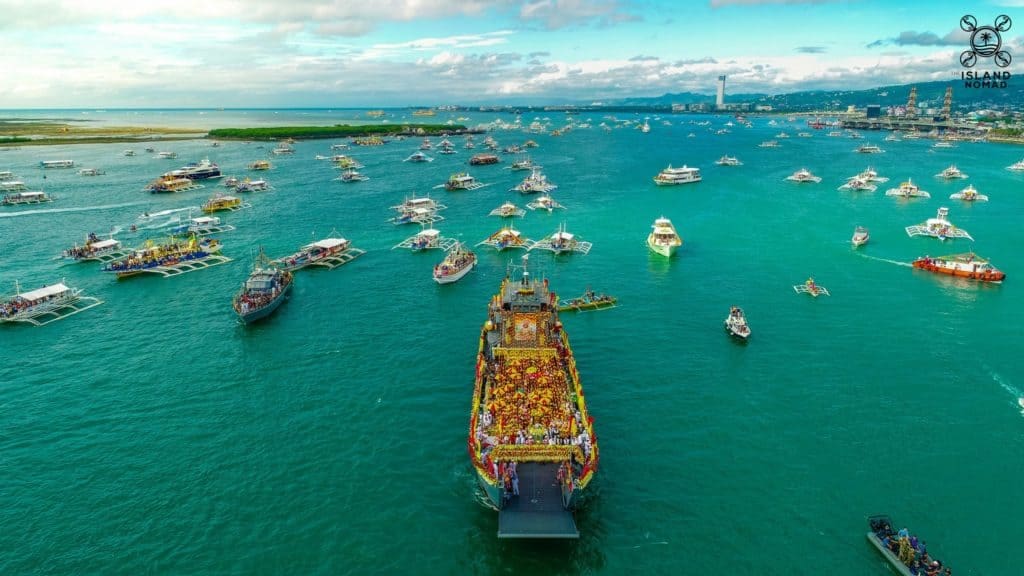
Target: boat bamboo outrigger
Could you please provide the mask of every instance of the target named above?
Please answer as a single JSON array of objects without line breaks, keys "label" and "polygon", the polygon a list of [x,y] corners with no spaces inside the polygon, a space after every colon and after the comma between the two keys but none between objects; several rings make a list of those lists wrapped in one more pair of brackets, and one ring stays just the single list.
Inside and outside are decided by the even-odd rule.
[{"label": "boat bamboo outrigger", "polygon": [[548,181],[546,177],[538,168],[534,167],[530,175],[517,185],[509,190],[526,194],[540,193],[545,194],[558,188],[558,186]]},{"label": "boat bamboo outrigger", "polygon": [[965,238],[973,240],[968,232],[953,225],[948,219],[949,210],[945,207],[939,207],[936,217],[927,219],[924,223],[906,227],[905,229],[908,235],[912,237],[920,235],[934,237],[944,241],[948,238]]},{"label": "boat bamboo outrigger", "polygon": [[82,290],[66,286],[63,282],[45,286],[28,292],[21,292],[19,285],[15,284],[15,296],[0,299],[0,323],[24,322],[37,326],[45,325],[102,304],[98,298],[82,296]]},{"label": "boat bamboo outrigger", "polygon": [[144,273],[157,274],[166,277],[174,276],[230,262],[231,259],[219,254],[221,246],[218,240],[208,238],[200,240],[196,235],[186,240],[177,240],[172,237],[162,245],[149,241],[144,247],[136,249],[125,258],[106,263],[102,270],[114,274],[120,279]]},{"label": "boat bamboo outrigger", "polygon": [[557,305],[559,312],[574,311],[591,311],[607,309],[616,307],[617,302],[617,298],[602,293],[598,294],[588,288],[582,296],[565,300],[558,300]]},{"label": "boat bamboo outrigger", "polygon": [[531,202],[527,203],[526,207],[532,210],[545,210],[550,213],[555,209],[565,209],[565,206],[560,204],[550,196],[545,194],[538,197]]},{"label": "boat bamboo outrigger", "polygon": [[435,186],[434,188],[443,188],[449,191],[470,191],[482,188],[488,185],[479,182],[467,173],[463,172],[451,175],[444,184]]},{"label": "boat bamboo outrigger", "polygon": [[364,250],[352,247],[350,241],[344,238],[333,236],[337,233],[332,231],[332,237],[325,238],[303,246],[296,252],[288,256],[276,259],[271,262],[289,272],[311,266],[320,266],[331,270],[347,263],[366,253]]},{"label": "boat bamboo outrigger", "polygon": [[988,195],[979,194],[973,185],[969,185],[959,192],[950,195],[950,199],[961,200],[967,202],[985,202],[989,200]]},{"label": "boat bamboo outrigger", "polygon": [[508,274],[488,306],[488,317],[481,330],[469,427],[468,449],[471,463],[488,502],[499,511],[498,538],[579,538],[573,514],[598,469],[599,447],[569,340],[557,315],[557,296],[548,290],[548,283],[529,276],[526,256],[522,257],[522,279],[512,279]]},{"label": "boat bamboo outrigger", "polygon": [[433,280],[439,284],[443,284],[454,283],[469,273],[477,265],[477,258],[474,252],[467,249],[461,242],[457,242],[447,253],[442,262],[436,265],[433,270]]},{"label": "boat bamboo outrigger", "polygon": [[873,192],[877,190],[877,186],[862,178],[858,177],[854,177],[849,179],[846,183],[837,188],[840,190],[845,190],[856,191]]},{"label": "boat bamboo outrigger", "polygon": [[916,185],[912,183],[912,180],[908,179],[907,181],[902,183],[896,188],[892,188],[886,191],[886,195],[890,196],[906,198],[920,197],[925,198],[930,198],[930,194],[927,192],[922,190]]},{"label": "boat bamboo outrigger", "polygon": [[234,226],[222,223],[219,217],[211,216],[201,216],[199,217],[190,218],[185,222],[180,224],[169,231],[173,234],[178,234],[193,235],[201,237],[227,232],[235,230]]},{"label": "boat bamboo outrigger", "polygon": [[292,272],[282,269],[267,258],[261,247],[254,263],[253,269],[249,276],[233,299],[232,304],[233,309],[243,323],[248,324],[266,317],[273,313],[286,298],[294,280]]},{"label": "boat bamboo outrigger", "polygon": [[538,249],[547,250],[555,253],[556,255],[564,253],[574,253],[588,254],[592,247],[592,243],[584,241],[578,240],[575,235],[566,231],[564,223],[558,230],[550,236],[534,243],[528,250]]},{"label": "boat bamboo outrigger", "polygon": [[804,284],[798,285],[794,285],[793,288],[797,293],[807,293],[814,297],[822,294],[826,295],[830,295],[829,291],[824,287],[816,284],[813,278],[809,278]]},{"label": "boat bamboo outrigger", "polygon": [[249,208],[253,205],[243,201],[239,197],[217,193],[201,206],[202,211],[209,214],[219,211],[236,211],[245,208]]},{"label": "boat bamboo outrigger", "polygon": [[47,195],[44,191],[30,191],[28,192],[18,192],[11,194],[4,195],[0,201],[0,205],[13,205],[36,204],[44,203],[53,201],[55,197]]},{"label": "boat bamboo outrigger", "polygon": [[417,234],[406,239],[393,247],[392,249],[401,248],[409,249],[416,251],[434,249],[450,250],[457,243],[457,239],[443,237],[438,230],[431,227],[422,229]]},{"label": "boat bamboo outrigger", "polygon": [[1000,283],[1005,279],[1006,274],[996,268],[986,259],[978,256],[972,252],[946,256],[934,257],[926,256],[919,258],[912,263],[913,268],[946,275],[971,279],[985,282]]},{"label": "boat bamboo outrigger", "polygon": [[123,258],[128,255],[130,251],[123,248],[122,243],[112,237],[104,239],[99,238],[95,233],[90,233],[82,246],[76,245],[63,251],[62,257],[78,262],[96,261],[101,262],[106,262]]},{"label": "boat bamboo outrigger", "polygon": [[478,246],[483,245],[490,246],[499,251],[506,249],[520,248],[529,250],[533,246],[534,242],[528,238],[524,238],[519,231],[510,226],[502,228],[477,244]]},{"label": "boat bamboo outrigger", "polygon": [[511,202],[505,202],[500,206],[492,210],[489,214],[491,216],[497,216],[505,218],[521,217],[525,215],[525,210],[519,208]]}]

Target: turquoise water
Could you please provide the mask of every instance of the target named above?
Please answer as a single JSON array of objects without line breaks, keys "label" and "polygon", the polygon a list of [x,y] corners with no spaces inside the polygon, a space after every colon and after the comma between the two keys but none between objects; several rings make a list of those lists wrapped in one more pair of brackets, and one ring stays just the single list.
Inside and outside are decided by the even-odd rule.
[{"label": "turquoise water", "polygon": [[[371,180],[354,185],[331,181],[338,173],[314,155],[330,154],[329,141],[298,142],[295,157],[271,157],[276,169],[263,174],[277,190],[248,197],[254,208],[221,216],[238,230],[220,236],[232,263],[174,278],[145,277],[116,281],[92,264],[63,264],[50,259],[89,233],[131,223],[141,212],[201,204],[218,186],[166,197],[140,191],[160,173],[208,156],[230,175],[246,176],[245,164],[268,156],[273,144],[195,141],[154,144],[180,156],[160,161],[131,144],[31,147],[0,152],[0,166],[59,198],[49,206],[0,209],[0,284],[5,292],[65,279],[106,304],[46,327],[0,325],[0,574],[95,574],[579,573],[802,574],[887,574],[883,559],[865,542],[866,516],[885,512],[923,538],[959,574],[1011,574],[1020,570],[1016,546],[1024,537],[1019,479],[1024,473],[1024,420],[1015,398],[1024,395],[1024,376],[1013,358],[1019,353],[1021,176],[1003,168],[1024,156],[1022,148],[970,143],[932,152],[928,141],[881,142],[882,134],[865,134],[887,152],[868,156],[851,152],[861,141],[825,136],[782,140],[782,149],[758,149],[757,143],[799,126],[772,127],[758,117],[753,128],[713,134],[728,118],[671,116],[672,126],[601,131],[601,117],[581,115],[596,127],[556,136],[494,132],[501,146],[535,139],[534,151],[566,212],[528,214],[515,225],[534,240],[565,226],[595,246],[588,256],[530,256],[564,298],[591,288],[619,296],[616,310],[564,316],[601,444],[602,460],[587,506],[576,515],[582,538],[575,543],[497,541],[497,514],[480,502],[465,447],[478,330],[511,254],[479,249],[479,268],[455,285],[437,286],[429,275],[442,254],[390,250],[418,228],[386,223],[404,196],[428,192],[449,206],[436,226],[445,235],[476,243],[501,226],[488,212],[509,198],[522,206],[528,199],[507,191],[526,174],[493,166],[467,168],[468,150],[424,164],[403,163],[418,140],[350,150]],[[368,253],[340,269],[300,271],[291,297],[268,322],[239,326],[229,306],[259,244],[276,257],[334,229]],[[1004,285],[984,285],[921,273],[906,266],[915,257],[967,251],[970,242],[907,237],[902,228],[931,218],[940,205],[975,238],[974,248],[1009,274]],[[672,219],[686,243],[671,262],[651,254],[643,244],[651,224],[661,214]],[[202,127],[306,123],[305,112],[252,112],[249,118],[229,112]],[[705,181],[683,187],[656,188],[650,178],[669,163],[701,167]],[[835,187],[870,163],[891,181],[872,193],[839,192]],[[754,331],[746,346],[729,340],[721,327],[730,305],[742,305]],[[95,179],[37,167],[39,160],[67,158],[108,171]],[[459,194],[430,188],[466,168],[489,187]],[[910,176],[933,196],[927,200],[888,199],[883,191]],[[191,126],[193,112],[152,113],[132,123]],[[992,200],[975,206],[946,199],[968,182]],[[812,274],[832,297],[798,295],[791,289]],[[796,185],[783,179],[802,166],[824,178],[821,184]],[[955,161],[970,180],[946,183],[932,176]],[[871,228],[871,243],[855,251],[848,242],[856,224]],[[712,162],[727,152],[745,162],[740,168],[717,167]],[[479,122],[511,116],[473,114]]]}]

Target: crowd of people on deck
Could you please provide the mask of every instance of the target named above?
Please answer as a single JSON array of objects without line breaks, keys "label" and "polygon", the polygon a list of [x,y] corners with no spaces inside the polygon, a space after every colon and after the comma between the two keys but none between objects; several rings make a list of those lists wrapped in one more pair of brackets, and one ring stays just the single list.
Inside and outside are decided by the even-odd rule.
[{"label": "crowd of people on deck", "polygon": [[99,237],[92,231],[88,236],[84,246],[76,246],[66,249],[64,253],[65,256],[70,258],[79,259],[93,255],[95,251],[92,246],[95,243],[100,241]]},{"label": "crowd of people on deck", "polygon": [[36,300],[30,301],[17,296],[8,301],[0,303],[0,318],[10,318],[20,313],[34,308],[41,305],[63,298],[65,294],[53,294]]},{"label": "crowd of people on deck", "polygon": [[[183,261],[193,260],[203,258],[211,254],[200,244],[196,243],[194,239],[187,242],[177,242],[152,249],[139,250],[123,260],[109,263],[103,270],[117,272],[151,268],[173,265]],[[217,241],[212,239],[207,241],[209,246],[215,245]]]},{"label": "crowd of people on deck", "polygon": [[289,284],[292,276],[290,272],[285,271],[275,275],[268,290],[262,289],[245,289],[235,300],[235,309],[241,314],[246,314],[253,310],[257,310],[266,306],[281,294],[282,290]]},{"label": "crowd of people on deck", "polygon": [[476,259],[474,252],[463,250],[452,251],[442,262],[434,267],[434,275],[438,277],[442,277],[458,273]]},{"label": "crowd of people on deck", "polygon": [[881,519],[877,520],[873,519],[871,525],[872,530],[881,543],[899,559],[910,571],[914,576],[951,576],[952,570],[948,567],[944,567],[942,562],[929,556],[925,542],[920,540],[914,535],[910,534],[905,527],[897,531],[893,530],[889,523]]}]

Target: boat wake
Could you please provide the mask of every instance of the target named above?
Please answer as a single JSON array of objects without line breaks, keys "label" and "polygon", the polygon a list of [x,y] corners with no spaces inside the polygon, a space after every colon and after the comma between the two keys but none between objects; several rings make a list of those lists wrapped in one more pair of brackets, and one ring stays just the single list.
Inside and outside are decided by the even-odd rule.
[{"label": "boat wake", "polygon": [[993,380],[1001,386],[1005,390],[1013,396],[1021,410],[1021,415],[1024,416],[1024,392],[1008,383],[996,372],[987,366],[985,368],[989,373]]},{"label": "boat wake", "polygon": [[0,213],[0,218],[6,218],[30,215],[39,214],[44,214],[103,210],[105,210],[144,204],[144,202],[130,202],[117,204],[66,208],[32,210],[4,213]]},{"label": "boat wake", "polygon": [[876,257],[861,253],[862,252],[857,252],[857,254],[865,258],[889,263],[901,266],[912,267],[912,264],[907,262],[902,262],[889,259],[882,258]]}]

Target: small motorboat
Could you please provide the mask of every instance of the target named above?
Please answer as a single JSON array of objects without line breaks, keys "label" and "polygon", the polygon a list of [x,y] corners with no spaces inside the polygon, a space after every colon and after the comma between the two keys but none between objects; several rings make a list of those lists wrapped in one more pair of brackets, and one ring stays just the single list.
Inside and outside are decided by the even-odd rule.
[{"label": "small motorboat", "polygon": [[745,341],[749,336],[751,332],[742,309],[736,306],[732,306],[729,314],[725,320],[725,328],[730,334],[730,335]]},{"label": "small motorboat", "polygon": [[869,240],[869,232],[867,228],[861,226],[857,226],[852,236],[851,241],[854,247],[858,247],[866,244]]}]

